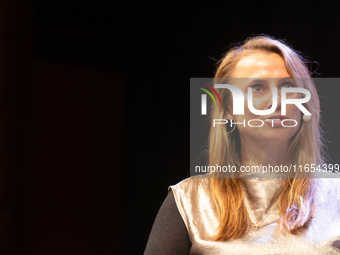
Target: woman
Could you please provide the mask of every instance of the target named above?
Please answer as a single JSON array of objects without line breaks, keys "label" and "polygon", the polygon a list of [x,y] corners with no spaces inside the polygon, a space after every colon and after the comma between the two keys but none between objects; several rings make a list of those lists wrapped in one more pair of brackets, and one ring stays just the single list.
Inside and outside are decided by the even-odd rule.
[{"label": "woman", "polygon": [[[307,173],[259,173],[250,173],[243,176],[238,170],[222,176],[218,173],[209,178],[189,178],[171,187],[171,191],[159,211],[149,238],[145,254],[340,254],[340,182],[336,179],[306,178],[312,176]],[[226,89],[219,90],[223,105],[213,105],[211,119],[227,119],[238,124],[230,129],[221,124],[211,128],[209,141],[209,165],[234,165],[239,171],[244,166],[278,166],[323,165],[323,146],[320,133],[319,120],[319,100],[304,59],[297,53],[282,42],[266,36],[258,36],[248,40],[242,45],[232,49],[220,60],[214,83],[222,83],[216,79],[222,79],[240,88],[245,95],[251,90],[254,108],[258,110],[267,110],[275,107],[274,113],[262,116],[253,114],[246,106],[243,115],[234,115],[230,91]],[[311,92],[311,99],[303,106],[310,112],[312,117],[304,116],[296,105],[292,104],[287,105],[286,115],[281,115],[281,89],[287,87],[302,87]],[[262,127],[256,128],[240,124],[245,120],[246,124],[250,119],[260,119],[265,123]],[[285,128],[281,123],[286,119],[297,124],[293,127]],[[279,94],[275,105],[271,92],[276,88]],[[299,93],[291,93],[288,97],[297,99],[304,96]],[[265,176],[271,178],[258,178]]]}]

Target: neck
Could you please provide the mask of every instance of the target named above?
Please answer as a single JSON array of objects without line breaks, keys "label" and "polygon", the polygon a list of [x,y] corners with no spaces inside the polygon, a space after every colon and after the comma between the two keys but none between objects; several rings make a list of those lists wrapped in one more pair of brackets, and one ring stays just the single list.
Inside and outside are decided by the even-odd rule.
[{"label": "neck", "polygon": [[286,162],[286,156],[288,151],[289,145],[289,141],[281,142],[260,142],[248,139],[248,140],[244,137],[241,136],[241,160],[243,166],[258,166],[252,169],[255,171],[261,171],[260,166],[285,166]]}]

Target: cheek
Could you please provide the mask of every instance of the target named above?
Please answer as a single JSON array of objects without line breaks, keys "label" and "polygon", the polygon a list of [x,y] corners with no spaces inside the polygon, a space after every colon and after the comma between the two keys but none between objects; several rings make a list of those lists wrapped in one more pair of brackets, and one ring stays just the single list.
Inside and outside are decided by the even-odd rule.
[{"label": "cheek", "polygon": [[294,119],[299,119],[297,118],[301,117],[301,112],[299,108],[295,105],[290,105],[292,104],[285,106],[287,107],[286,110],[287,108],[287,113],[290,113],[293,118],[294,115]]},{"label": "cheek", "polygon": [[253,98],[253,105],[255,109],[261,110],[265,109],[268,103],[268,101],[263,98]]},{"label": "cheek", "polygon": [[295,119],[298,123],[298,124],[294,130],[297,131],[297,130],[301,124],[302,119],[301,118],[301,114],[302,114],[299,108],[294,105],[287,105],[287,114],[290,119]]},{"label": "cheek", "polygon": [[[258,110],[262,110],[266,109],[266,107],[268,103],[262,98],[253,98],[252,103],[254,108]],[[250,116],[254,117],[258,115],[253,114],[249,109],[248,104],[248,100],[245,100],[244,106],[245,118],[246,116]]]}]

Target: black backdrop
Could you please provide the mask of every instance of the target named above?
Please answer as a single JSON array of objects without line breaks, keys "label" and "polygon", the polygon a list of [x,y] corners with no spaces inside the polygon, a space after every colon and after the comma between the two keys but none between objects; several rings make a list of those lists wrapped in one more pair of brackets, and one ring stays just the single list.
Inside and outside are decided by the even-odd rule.
[{"label": "black backdrop", "polygon": [[[340,4],[332,3],[289,3],[229,1],[222,5],[173,3],[160,1],[146,4],[142,2],[120,2],[102,0],[90,1],[63,0],[57,1],[37,0],[26,7],[32,11],[22,18],[29,24],[27,29],[30,46],[27,51],[34,68],[30,69],[30,83],[20,91],[21,104],[15,112],[21,136],[16,141],[18,150],[11,151],[21,164],[13,164],[8,168],[16,172],[7,189],[11,201],[3,204],[10,207],[8,211],[16,223],[3,223],[12,226],[10,237],[3,241],[3,249],[8,254],[142,254],[154,219],[161,204],[167,194],[167,187],[187,177],[189,166],[189,77],[212,77],[215,61],[233,43],[244,40],[248,36],[264,33],[286,41],[292,46],[319,63],[311,66],[323,77],[340,77],[338,61],[340,57],[339,39],[340,25],[338,12]],[[328,110],[324,112],[325,123],[331,123],[327,137],[331,142],[332,158],[337,157],[336,144],[338,140],[336,116]],[[14,51],[27,42],[19,40],[18,45],[7,46]],[[56,104],[67,107],[55,117]],[[335,100],[340,90],[334,87],[334,92],[327,100]],[[37,143],[35,139],[48,136],[47,144]],[[17,4],[9,11],[15,12],[22,1],[13,1]],[[25,68],[16,63],[15,70],[20,73]],[[60,174],[56,174],[55,164]]]}]

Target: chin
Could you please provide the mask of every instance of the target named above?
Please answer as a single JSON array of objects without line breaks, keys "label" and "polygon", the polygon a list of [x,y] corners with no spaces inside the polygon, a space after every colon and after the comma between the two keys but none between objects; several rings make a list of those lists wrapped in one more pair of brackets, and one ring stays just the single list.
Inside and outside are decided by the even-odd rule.
[{"label": "chin", "polygon": [[291,137],[293,137],[297,130],[298,129],[290,130],[287,128],[272,128],[268,130],[267,129],[262,131],[263,132],[253,132],[248,134],[244,134],[244,136],[249,138],[244,140],[249,140],[254,141],[259,144],[268,143],[268,145],[279,144],[284,143],[288,141],[290,141]]},{"label": "chin", "polygon": [[281,129],[272,130],[264,134],[260,135],[259,136],[260,139],[267,141],[271,143],[283,143],[289,141],[290,141],[291,137],[297,132],[293,132],[289,130],[286,129],[288,128],[279,128]]}]

